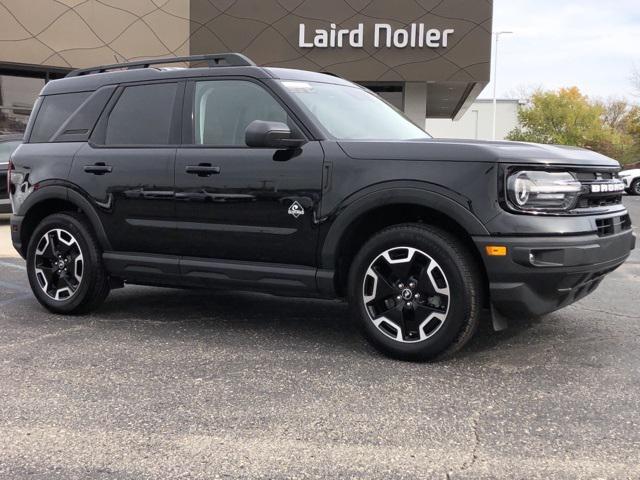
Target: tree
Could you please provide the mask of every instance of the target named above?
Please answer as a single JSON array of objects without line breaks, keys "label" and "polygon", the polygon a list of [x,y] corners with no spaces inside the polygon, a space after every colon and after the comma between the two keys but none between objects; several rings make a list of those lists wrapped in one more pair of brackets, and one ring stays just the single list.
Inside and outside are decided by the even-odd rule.
[{"label": "tree", "polygon": [[640,106],[635,105],[631,108],[625,116],[624,121],[623,128],[625,132],[634,137],[640,145]]},{"label": "tree", "polygon": [[622,127],[623,131],[631,138],[631,144],[625,153],[622,159],[622,163],[636,163],[640,162],[640,106],[635,105],[629,109],[624,119]]},{"label": "tree", "polygon": [[623,160],[627,151],[633,143],[631,136],[625,131],[626,119],[629,110],[626,103],[618,100],[605,103],[592,102],[575,87],[551,91],[537,90],[531,97],[527,106],[519,111],[519,126],[508,135],[508,139],[548,144],[570,145],[587,148],[615,158]]},{"label": "tree", "polygon": [[571,145],[584,146],[588,140],[601,125],[600,118],[604,112],[600,106],[594,106],[589,103],[587,97],[581,94],[577,87],[559,89],[559,91],[549,91],[537,90],[531,96],[528,106],[519,111],[519,125],[508,137],[513,140],[533,141],[538,143]]},{"label": "tree", "polygon": [[604,125],[614,130],[619,131],[623,130],[626,117],[629,111],[630,107],[627,101],[623,99],[610,99],[605,102],[599,102],[595,103],[603,110],[602,119]]}]

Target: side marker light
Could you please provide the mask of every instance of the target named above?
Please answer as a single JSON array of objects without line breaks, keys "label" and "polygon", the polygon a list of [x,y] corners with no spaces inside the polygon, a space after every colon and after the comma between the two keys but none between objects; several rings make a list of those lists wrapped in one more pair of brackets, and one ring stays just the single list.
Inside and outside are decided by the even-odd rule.
[{"label": "side marker light", "polygon": [[502,246],[490,245],[485,247],[486,248],[486,252],[488,256],[507,256],[507,246]]}]

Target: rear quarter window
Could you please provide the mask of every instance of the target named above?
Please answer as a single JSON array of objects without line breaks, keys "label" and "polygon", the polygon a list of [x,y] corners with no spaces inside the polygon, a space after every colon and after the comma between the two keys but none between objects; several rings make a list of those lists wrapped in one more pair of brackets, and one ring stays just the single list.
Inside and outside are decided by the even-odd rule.
[{"label": "rear quarter window", "polygon": [[54,134],[77,108],[87,99],[92,92],[77,92],[74,93],[51,95],[44,97],[41,105],[38,111],[29,140],[30,143],[44,143],[49,142]]}]

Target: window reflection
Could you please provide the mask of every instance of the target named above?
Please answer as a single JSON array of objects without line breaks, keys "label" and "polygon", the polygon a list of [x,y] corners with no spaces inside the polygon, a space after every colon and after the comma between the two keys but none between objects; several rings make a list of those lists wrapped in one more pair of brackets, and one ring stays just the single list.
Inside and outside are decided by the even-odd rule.
[{"label": "window reflection", "polygon": [[45,83],[45,79],[8,75],[0,75],[0,134],[23,133],[26,127],[31,110],[38,95]]}]

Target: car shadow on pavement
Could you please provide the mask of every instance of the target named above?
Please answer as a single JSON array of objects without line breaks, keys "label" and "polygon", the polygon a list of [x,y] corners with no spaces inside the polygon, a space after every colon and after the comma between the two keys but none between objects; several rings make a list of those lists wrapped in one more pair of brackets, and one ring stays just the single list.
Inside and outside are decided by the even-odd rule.
[{"label": "car shadow on pavement", "polygon": [[167,331],[179,329],[183,333],[198,336],[209,337],[214,341],[228,341],[238,347],[244,342],[259,343],[266,345],[285,342],[295,348],[313,345],[322,345],[330,349],[368,350],[350,319],[347,305],[339,301],[279,297],[260,293],[233,291],[186,290],[145,287],[127,287],[115,291],[94,315],[104,322],[135,322],[142,324],[164,325]]},{"label": "car shadow on pavement", "polygon": [[[0,280],[21,286],[20,295],[2,308],[30,310],[35,323],[63,320],[73,323],[98,322],[105,328],[119,328],[131,326],[154,335],[173,335],[177,332],[209,342],[228,342],[230,347],[238,347],[243,343],[263,345],[267,349],[279,349],[284,344],[293,349],[317,348],[336,352],[360,352],[364,355],[370,355],[375,351],[364,341],[350,315],[348,305],[342,301],[281,297],[260,293],[233,291],[188,290],[131,286],[113,291],[104,304],[90,316],[51,316],[31,296],[22,259],[2,257],[0,261]],[[459,359],[502,350],[507,344],[527,338],[541,344],[553,341],[552,332],[537,332],[533,338],[528,331],[544,323],[544,319],[511,322],[507,330],[494,332],[489,312],[483,312],[479,329],[466,347],[454,357]]]},{"label": "car shadow on pavement", "polygon": [[[129,288],[115,292],[96,314],[103,321],[162,323],[179,327],[181,331],[188,329],[190,333],[208,335],[212,330],[226,338],[233,338],[234,346],[239,333],[254,342],[268,343],[284,341],[301,348],[310,345],[321,345],[332,350],[359,351],[370,354],[372,350],[362,338],[355,323],[351,320],[348,306],[345,302],[298,298],[287,298],[257,293],[230,291],[213,291],[143,288]],[[515,322],[506,330],[499,332],[493,331],[490,316],[484,312],[478,331],[467,347],[456,356],[468,356],[500,348],[502,344],[522,336],[544,320]],[[544,341],[544,337],[537,336],[537,340]]]},{"label": "car shadow on pavement", "polygon": [[518,342],[526,338],[528,342],[535,342],[544,346],[545,342],[552,343],[556,336],[555,333],[548,332],[548,334],[538,331],[535,336],[531,336],[531,331],[548,322],[551,324],[552,320],[546,317],[508,320],[508,328],[500,331],[494,330],[490,313],[487,309],[483,313],[481,322],[477,331],[465,348],[456,355],[460,358],[470,357],[480,353],[486,353],[492,351],[502,351],[508,344]]}]

